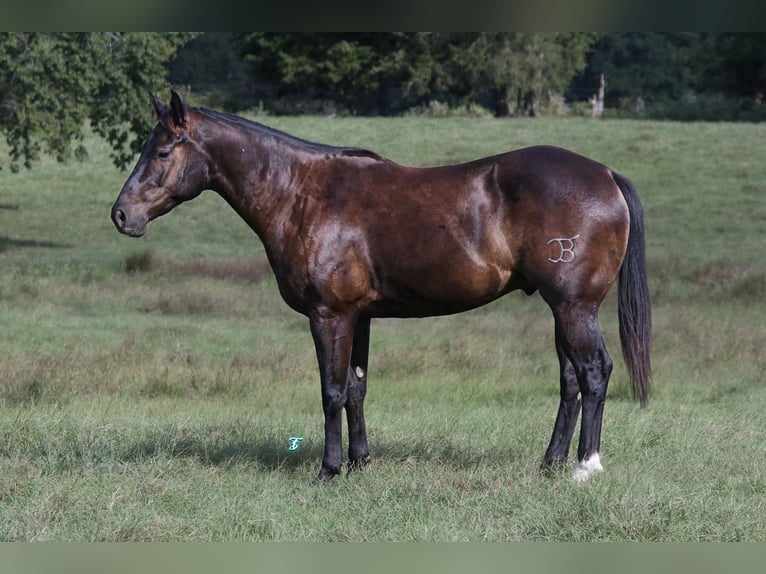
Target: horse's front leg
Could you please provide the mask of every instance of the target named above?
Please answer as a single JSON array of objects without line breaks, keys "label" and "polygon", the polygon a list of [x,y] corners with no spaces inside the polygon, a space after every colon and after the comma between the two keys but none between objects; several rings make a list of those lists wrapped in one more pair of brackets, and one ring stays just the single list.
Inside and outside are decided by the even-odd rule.
[{"label": "horse's front leg", "polygon": [[359,319],[354,331],[353,344],[348,379],[348,384],[346,408],[349,436],[349,471],[359,469],[365,464],[369,462],[369,451],[363,407],[367,389],[367,376],[370,329],[370,318],[363,317]]},{"label": "horse's front leg", "polygon": [[320,371],[322,400],[325,422],[325,441],[322,465],[316,481],[320,482],[328,480],[340,473],[342,462],[342,411],[348,399],[348,378],[356,317],[339,315],[326,310],[319,310],[311,314],[310,320],[311,332],[314,340]]}]

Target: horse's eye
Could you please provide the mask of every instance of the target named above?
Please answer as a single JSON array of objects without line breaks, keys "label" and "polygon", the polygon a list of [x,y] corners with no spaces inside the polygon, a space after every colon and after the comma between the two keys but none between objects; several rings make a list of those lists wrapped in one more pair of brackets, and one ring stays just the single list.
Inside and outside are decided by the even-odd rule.
[{"label": "horse's eye", "polygon": [[170,154],[170,152],[168,151],[162,151],[157,154],[160,159],[164,159],[168,157]]}]

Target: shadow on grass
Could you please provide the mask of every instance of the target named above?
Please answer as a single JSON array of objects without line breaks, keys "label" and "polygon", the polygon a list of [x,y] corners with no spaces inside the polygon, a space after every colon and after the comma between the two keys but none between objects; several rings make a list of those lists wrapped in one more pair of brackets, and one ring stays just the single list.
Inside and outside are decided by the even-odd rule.
[{"label": "shadow on grass", "polygon": [[[172,424],[140,430],[133,428],[84,429],[72,420],[55,429],[22,423],[0,433],[0,458],[27,460],[48,472],[57,473],[83,470],[106,474],[127,472],[138,467],[150,466],[167,461],[176,461],[225,470],[244,469],[255,474],[273,472],[313,480],[320,467],[323,454],[323,440],[321,436],[306,436],[297,450],[291,451],[288,433],[261,430],[247,422],[219,423],[189,428]],[[382,441],[373,438],[371,445],[372,465],[367,471],[375,473],[377,464],[407,472],[422,465],[442,469],[446,472],[493,468],[511,471],[516,467],[537,463],[544,444],[533,449],[523,437],[502,443],[488,444],[482,436],[476,439],[436,433],[414,439],[397,437]],[[343,470],[344,477],[348,469],[346,458]],[[347,444],[344,440],[344,459]]]},{"label": "shadow on grass", "polygon": [[[208,428],[202,433],[184,436],[183,431],[175,430],[159,431],[153,436],[127,447],[121,462],[139,463],[158,458],[193,459],[204,465],[226,468],[239,465],[253,466],[265,470],[292,470],[309,465],[320,467],[323,454],[323,440],[305,440],[295,452],[287,450],[290,444],[287,436],[263,438],[232,436],[232,427],[221,426]],[[440,435],[439,437],[425,437],[415,441],[375,441],[371,447],[371,457],[373,461],[380,460],[406,465],[424,462],[459,469],[493,466],[511,467],[530,456],[524,445],[516,443],[491,448],[483,448],[473,444],[465,444]],[[346,451],[347,437],[344,441],[344,475],[347,469]],[[541,454],[545,445],[540,444]]]},{"label": "shadow on grass", "polygon": [[215,436],[216,430],[209,436],[196,436],[180,437],[162,433],[157,436],[129,446],[125,454],[123,462],[141,462],[156,458],[192,459],[204,465],[226,468],[239,465],[253,466],[266,470],[293,470],[315,460],[320,461],[323,451],[321,445],[300,446],[296,451],[288,451],[289,443],[286,437],[282,439],[273,438],[263,439],[226,438],[222,440]]},{"label": "shadow on grass", "polygon": [[473,444],[467,444],[455,439],[444,437],[436,437],[431,440],[427,437],[414,442],[402,442],[386,441],[382,443],[377,443],[373,446],[371,455],[373,459],[386,460],[399,464],[409,465],[424,462],[461,470],[472,469],[479,467],[504,467],[511,468],[521,462],[527,462],[529,454],[521,445],[513,443],[497,447],[484,447]]},{"label": "shadow on grass", "polygon": [[73,246],[69,244],[46,241],[15,239],[3,236],[0,236],[0,253],[11,249],[24,248],[69,248]]}]

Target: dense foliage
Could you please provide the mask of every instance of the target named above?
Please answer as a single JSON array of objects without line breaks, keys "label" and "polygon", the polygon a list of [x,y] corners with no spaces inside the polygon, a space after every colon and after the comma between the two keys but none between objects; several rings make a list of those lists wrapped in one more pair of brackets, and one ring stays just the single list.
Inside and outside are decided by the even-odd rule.
[{"label": "dense foliage", "polygon": [[172,58],[178,48],[190,38],[191,34],[157,33],[0,33],[0,132],[4,133],[8,144],[12,169],[17,170],[20,162],[29,168],[42,150],[63,160],[72,155],[81,156],[85,151],[81,143],[84,123],[89,120],[94,130],[111,144],[113,159],[118,166],[125,167],[133,158],[153,120],[147,109],[147,90],[156,90],[166,84],[166,62]]},{"label": "dense foliage", "polygon": [[601,36],[591,49],[586,69],[574,79],[567,92],[568,100],[586,99],[594,90],[602,73],[606,76],[606,107],[624,111],[635,110],[635,102],[640,99],[646,104],[646,115],[657,119],[752,120],[766,120],[766,111],[761,106],[766,86],[766,33],[613,33]]},{"label": "dense foliage", "polygon": [[[231,37],[228,45],[216,43],[218,48],[238,50],[250,68],[237,76],[241,81],[246,73],[251,76],[253,94],[266,100],[271,111],[293,113],[297,111],[323,112],[337,110],[351,113],[389,115],[437,101],[453,106],[477,103],[490,109],[498,116],[508,116],[513,111],[519,115],[537,116],[541,98],[553,92],[562,92],[576,73],[584,68],[587,49],[598,36],[590,33],[415,33],[255,33]],[[209,38],[199,37],[200,48],[212,46]],[[212,57],[220,61],[220,53]]]},{"label": "dense foliage", "polygon": [[171,70],[171,81],[188,86],[214,103],[234,111],[259,106],[272,113],[336,113],[394,115],[413,110],[452,109],[479,105],[497,116],[514,115],[531,116],[548,113],[591,113],[590,100],[597,94],[602,73],[605,79],[605,117],[636,116],[663,119],[766,120],[766,111],[761,105],[766,86],[766,33],[511,33],[206,33],[191,41],[181,51]]}]

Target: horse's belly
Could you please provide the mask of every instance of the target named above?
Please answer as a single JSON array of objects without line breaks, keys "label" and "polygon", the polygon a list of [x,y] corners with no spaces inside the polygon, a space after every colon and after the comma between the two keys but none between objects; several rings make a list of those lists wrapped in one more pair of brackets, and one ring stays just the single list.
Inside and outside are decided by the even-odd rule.
[{"label": "horse's belly", "polygon": [[507,292],[511,283],[511,271],[492,264],[477,265],[473,263],[459,262],[454,264],[413,266],[401,265],[395,272],[383,277],[381,282],[377,285],[378,298],[368,306],[373,314],[384,316],[401,316],[406,317],[451,314],[471,309],[490,302]]}]

